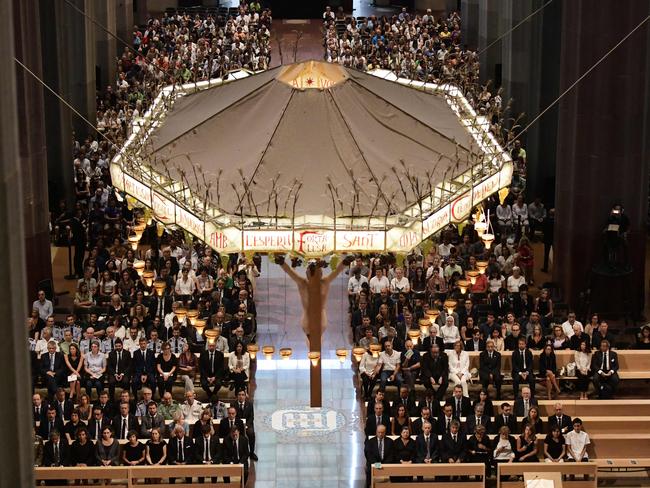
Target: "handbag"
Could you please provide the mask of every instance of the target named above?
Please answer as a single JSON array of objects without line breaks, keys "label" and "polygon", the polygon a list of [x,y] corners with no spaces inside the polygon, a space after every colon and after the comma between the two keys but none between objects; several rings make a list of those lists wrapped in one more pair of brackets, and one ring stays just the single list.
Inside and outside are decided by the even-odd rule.
[{"label": "handbag", "polygon": [[575,362],[571,362],[566,365],[566,375],[571,377],[576,376],[576,364]]}]

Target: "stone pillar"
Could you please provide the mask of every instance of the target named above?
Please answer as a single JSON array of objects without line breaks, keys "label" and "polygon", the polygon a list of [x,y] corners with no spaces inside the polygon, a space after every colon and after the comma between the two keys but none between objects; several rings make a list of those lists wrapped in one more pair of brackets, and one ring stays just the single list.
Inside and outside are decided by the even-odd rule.
[{"label": "stone pillar", "polygon": [[[40,6],[43,71],[45,82],[89,120],[94,124],[96,117],[95,51],[94,34],[96,27],[80,13],[65,2],[52,2],[48,0],[40,0]],[[49,188],[51,189],[50,202],[52,206],[61,199],[68,199],[71,205],[74,193],[73,180],[72,153],[71,149],[73,137],[83,140],[86,135],[94,131],[52,94],[45,92],[45,115]],[[89,15],[93,16],[91,0],[75,0],[75,5],[83,11],[87,6]],[[64,24],[67,28],[61,28]]]},{"label": "stone pillar", "polygon": [[[19,65],[16,71],[16,100],[18,109],[19,147],[20,166],[22,171],[24,214],[25,246],[27,269],[27,285],[24,292],[29,299],[35,296],[39,281],[52,278],[49,235],[49,212],[46,150],[43,95],[43,86]],[[38,76],[42,78],[41,47],[39,27],[38,0],[14,0],[15,49],[16,57]]]},{"label": "stone pillar", "polygon": [[[0,404],[0,437],[3,441],[0,448],[1,485],[20,487],[34,486],[33,473],[33,453],[31,416],[25,413],[25,406],[30,405],[29,365],[25,331],[25,320],[27,308],[24,292],[26,286],[25,273],[22,176],[21,160],[19,146],[19,115],[16,104],[16,65],[14,61],[14,25],[18,25],[12,11],[18,1],[0,1],[0,53],[7,62],[0,72],[0,169],[0,253],[3,258],[1,262],[0,287],[6,292],[0,303],[0,315],[3,319],[2,339],[4,352],[0,356],[0,386],[5,399]],[[30,36],[29,30],[20,35]]]},{"label": "stone pillar", "polygon": [[461,27],[463,43],[469,47],[469,49],[475,50],[479,43],[478,38],[480,30],[479,25],[479,11],[481,7],[481,2],[478,0],[462,0],[461,5]]},{"label": "stone pillar", "polygon": [[[499,87],[501,83],[501,47],[498,42],[488,48],[488,46],[498,38],[500,34],[498,0],[482,0],[478,6],[478,22],[470,24],[472,30],[477,28],[477,33],[473,36],[477,41],[476,47],[478,52],[483,52],[480,56],[480,77],[481,83],[486,83],[489,79]],[[468,43],[471,49],[473,44]],[[471,35],[469,31],[467,35]]]},{"label": "stone pillar", "polygon": [[[577,305],[579,294],[587,288],[592,268],[601,259],[603,230],[612,205],[621,202],[630,221],[630,230],[627,241],[632,270],[626,281],[628,285],[628,311],[636,315],[643,310],[645,291],[646,223],[648,199],[648,170],[650,159],[650,26],[646,23],[560,101],[556,174],[556,215],[554,252],[555,260],[554,277],[560,284],[569,303]],[[602,0],[595,9],[591,1],[577,0],[563,3],[562,28],[562,53],[560,61],[560,91],[565,89],[650,13],[650,3],[646,0],[629,0],[621,10],[621,3],[614,0]],[[602,310],[605,303],[592,303],[592,311]],[[609,303],[609,307],[620,308],[621,304]],[[616,19],[616,28],[612,29],[612,19]]]},{"label": "stone pillar", "polygon": [[[503,38],[481,56],[481,66],[485,74],[481,77],[483,82],[494,78],[498,82],[501,75],[504,103],[512,99],[512,116],[524,115],[521,121],[522,128],[529,123],[557,97],[559,80],[559,58],[561,34],[559,26],[563,5],[567,2],[553,2],[539,11],[546,0],[515,0],[495,1],[489,0],[482,7],[485,11],[480,23],[487,35],[479,37],[479,47],[483,48],[535,12],[532,16]],[[554,108],[537,121],[522,137],[522,142],[527,151],[528,161],[526,196],[528,200],[541,195],[546,205],[553,205],[556,122],[558,114]],[[493,26],[498,22],[496,33]]]},{"label": "stone pillar", "polygon": [[[103,0],[95,0],[95,9],[96,15],[94,18],[101,27],[93,25],[96,38],[96,56],[99,75],[99,84],[102,89],[109,85],[114,85],[116,78],[116,58],[118,54],[118,41],[116,40],[117,30],[117,3],[113,1]],[[120,42],[120,47],[124,47]],[[120,48],[119,53],[123,52]]]},{"label": "stone pillar", "polygon": [[[117,0],[116,5],[116,15],[117,23],[116,25],[118,37],[126,42],[130,45],[132,44],[132,32],[134,24],[133,5],[133,0]],[[124,51],[124,45],[118,41],[117,51],[119,57]]]}]

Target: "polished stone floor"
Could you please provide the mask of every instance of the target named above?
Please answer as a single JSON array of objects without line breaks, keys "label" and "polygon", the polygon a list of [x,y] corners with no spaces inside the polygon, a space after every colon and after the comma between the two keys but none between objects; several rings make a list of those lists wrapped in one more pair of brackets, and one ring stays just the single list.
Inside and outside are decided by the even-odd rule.
[{"label": "polished stone floor", "polygon": [[[254,399],[258,461],[252,470],[249,485],[262,488],[325,487],[348,487],[355,488],[364,486],[363,435],[359,427],[360,404],[357,399],[350,359],[342,364],[335,356],[336,347],[349,347],[347,305],[345,285],[347,278],[343,274],[332,284],[327,309],[329,326],[323,337],[323,409],[315,410],[309,409],[309,367],[305,337],[299,323],[302,312],[294,283],[275,265],[264,259],[261,276],[258,280],[256,293],[259,344],[293,348],[293,357],[289,360],[280,360],[276,352],[274,360],[258,359],[254,385],[250,388]],[[305,268],[298,268],[301,274]]]}]

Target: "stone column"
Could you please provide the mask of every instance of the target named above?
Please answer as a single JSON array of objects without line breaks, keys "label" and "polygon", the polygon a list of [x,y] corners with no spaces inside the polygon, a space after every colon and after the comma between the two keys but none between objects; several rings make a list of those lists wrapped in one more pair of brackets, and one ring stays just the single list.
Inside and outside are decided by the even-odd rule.
[{"label": "stone column", "polygon": [[[117,2],[105,0],[95,0],[95,9],[96,15],[94,18],[99,25],[93,25],[96,39],[96,56],[100,79],[98,80],[102,89],[109,85],[114,85],[116,78],[116,59],[118,52],[118,42],[115,37],[117,34]],[[119,52],[123,52],[120,48]]]},{"label": "stone column", "polygon": [[0,53],[7,62],[0,72],[0,169],[0,253],[3,258],[1,262],[0,286],[6,293],[0,304],[0,315],[3,319],[3,352],[0,356],[0,386],[5,399],[0,404],[0,437],[3,441],[0,447],[0,471],[3,486],[20,487],[34,486],[33,473],[33,448],[31,431],[31,416],[25,413],[25,407],[30,405],[29,365],[25,332],[25,320],[27,308],[24,292],[26,287],[25,272],[22,178],[20,149],[18,145],[19,131],[16,101],[16,66],[14,62],[14,27],[17,23],[11,7],[20,2],[0,1]]},{"label": "stone column", "polygon": [[[47,155],[46,151],[43,94],[43,86],[20,66],[16,70],[16,99],[19,116],[18,118],[20,159],[22,173],[24,213],[25,246],[27,269],[27,285],[24,292],[29,299],[35,296],[39,281],[52,278],[49,235],[49,216],[47,166]],[[16,57],[38,76],[42,78],[42,70],[38,4],[38,0],[14,0],[15,50]]]},{"label": "stone column", "polygon": [[[45,81],[50,86],[94,125],[96,117],[95,49],[94,34],[96,27],[80,13],[64,2],[52,2],[48,0],[40,0],[40,5],[43,71]],[[48,164],[48,173],[51,205],[55,205],[60,199],[68,199],[71,205],[74,193],[73,182],[72,153],[71,149],[73,137],[83,140],[93,130],[53,95],[46,91],[45,96],[45,116]],[[91,0],[75,0],[75,5],[83,11],[88,8],[87,12],[92,16]]]},{"label": "stone column", "polygon": [[[478,22],[470,24],[472,29],[477,29],[477,33],[473,36],[477,41],[476,47],[478,52],[483,52],[480,56],[480,75],[481,83],[486,83],[489,79],[499,87],[501,83],[501,47],[498,42],[488,48],[500,34],[500,28],[498,4],[498,0],[482,0],[478,6]],[[471,49],[473,44],[468,43]]]},{"label": "stone column", "polygon": [[[133,0],[117,0],[116,4],[117,34],[119,38],[125,41],[131,46],[132,41],[132,32],[134,24],[133,5]],[[118,42],[117,52],[119,57],[124,51],[124,45]]]},{"label": "stone column", "polygon": [[[554,277],[561,285],[568,303],[576,304],[580,293],[587,288],[592,269],[601,259],[603,230],[610,210],[615,203],[622,204],[630,221],[630,230],[627,241],[632,273],[625,280],[628,290],[627,297],[621,297],[620,287],[611,287],[603,302],[592,303],[592,310],[597,311],[626,309],[634,315],[642,311],[645,294],[646,225],[648,198],[648,171],[650,157],[650,26],[646,23],[567,95],[559,105],[556,194],[555,259]],[[590,1],[576,0],[571,2],[563,2],[561,71],[560,90],[564,90],[650,13],[650,3],[646,0],[628,0],[622,10],[620,2],[609,0],[598,1],[598,9]],[[630,302],[624,306],[621,302],[624,298]]]},{"label": "stone column", "polygon": [[467,45],[470,49],[476,49],[478,45],[478,38],[480,30],[479,25],[480,20],[479,11],[481,8],[481,2],[478,0],[462,0],[461,5],[461,28],[463,43]]}]

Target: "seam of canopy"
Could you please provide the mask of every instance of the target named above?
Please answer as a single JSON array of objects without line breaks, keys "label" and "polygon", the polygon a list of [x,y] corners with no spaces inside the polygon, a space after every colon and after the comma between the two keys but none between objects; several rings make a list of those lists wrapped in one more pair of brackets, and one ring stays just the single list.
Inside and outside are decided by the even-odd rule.
[{"label": "seam of canopy", "polygon": [[[387,103],[414,120],[418,122],[448,141],[461,147],[470,153],[472,148],[467,148],[463,145],[416,117],[406,111],[396,104],[388,100],[384,97],[366,87],[356,79],[354,77],[350,77],[349,79],[366,91]],[[422,93],[422,91],[407,85],[403,85],[392,82],[399,86],[412,89]],[[432,97],[437,95],[429,93]],[[452,109],[446,108],[450,111]]]},{"label": "seam of canopy", "polygon": [[[259,86],[252,90],[246,92],[243,96],[239,97],[218,111],[189,128],[163,145],[155,149],[155,153],[161,150],[205,123],[216,117],[231,107],[261,90],[277,79],[273,76]],[[215,87],[207,88],[207,90],[219,88],[219,87],[224,85],[216,85]],[[266,74],[269,72],[259,73],[262,74]],[[234,80],[235,82],[240,80]],[[171,110],[173,111],[173,106]]]},{"label": "seam of canopy", "polygon": [[385,202],[388,208],[393,208],[391,203],[383,191],[376,176],[373,171],[355,137],[349,125],[345,119],[336,100],[332,94],[332,90],[327,90],[327,91],[335,106],[338,112],[341,119],[344,123],[347,129],[350,134],[352,139],[360,154],[377,188]]},{"label": "seam of canopy", "polygon": [[292,90],[290,95],[271,134],[259,160],[252,173],[249,179],[242,195],[235,210],[235,214],[243,210],[242,206],[243,202],[247,195],[256,174],[261,165],[264,158],[272,142],[279,127],[282,122],[287,109],[296,91]]}]

